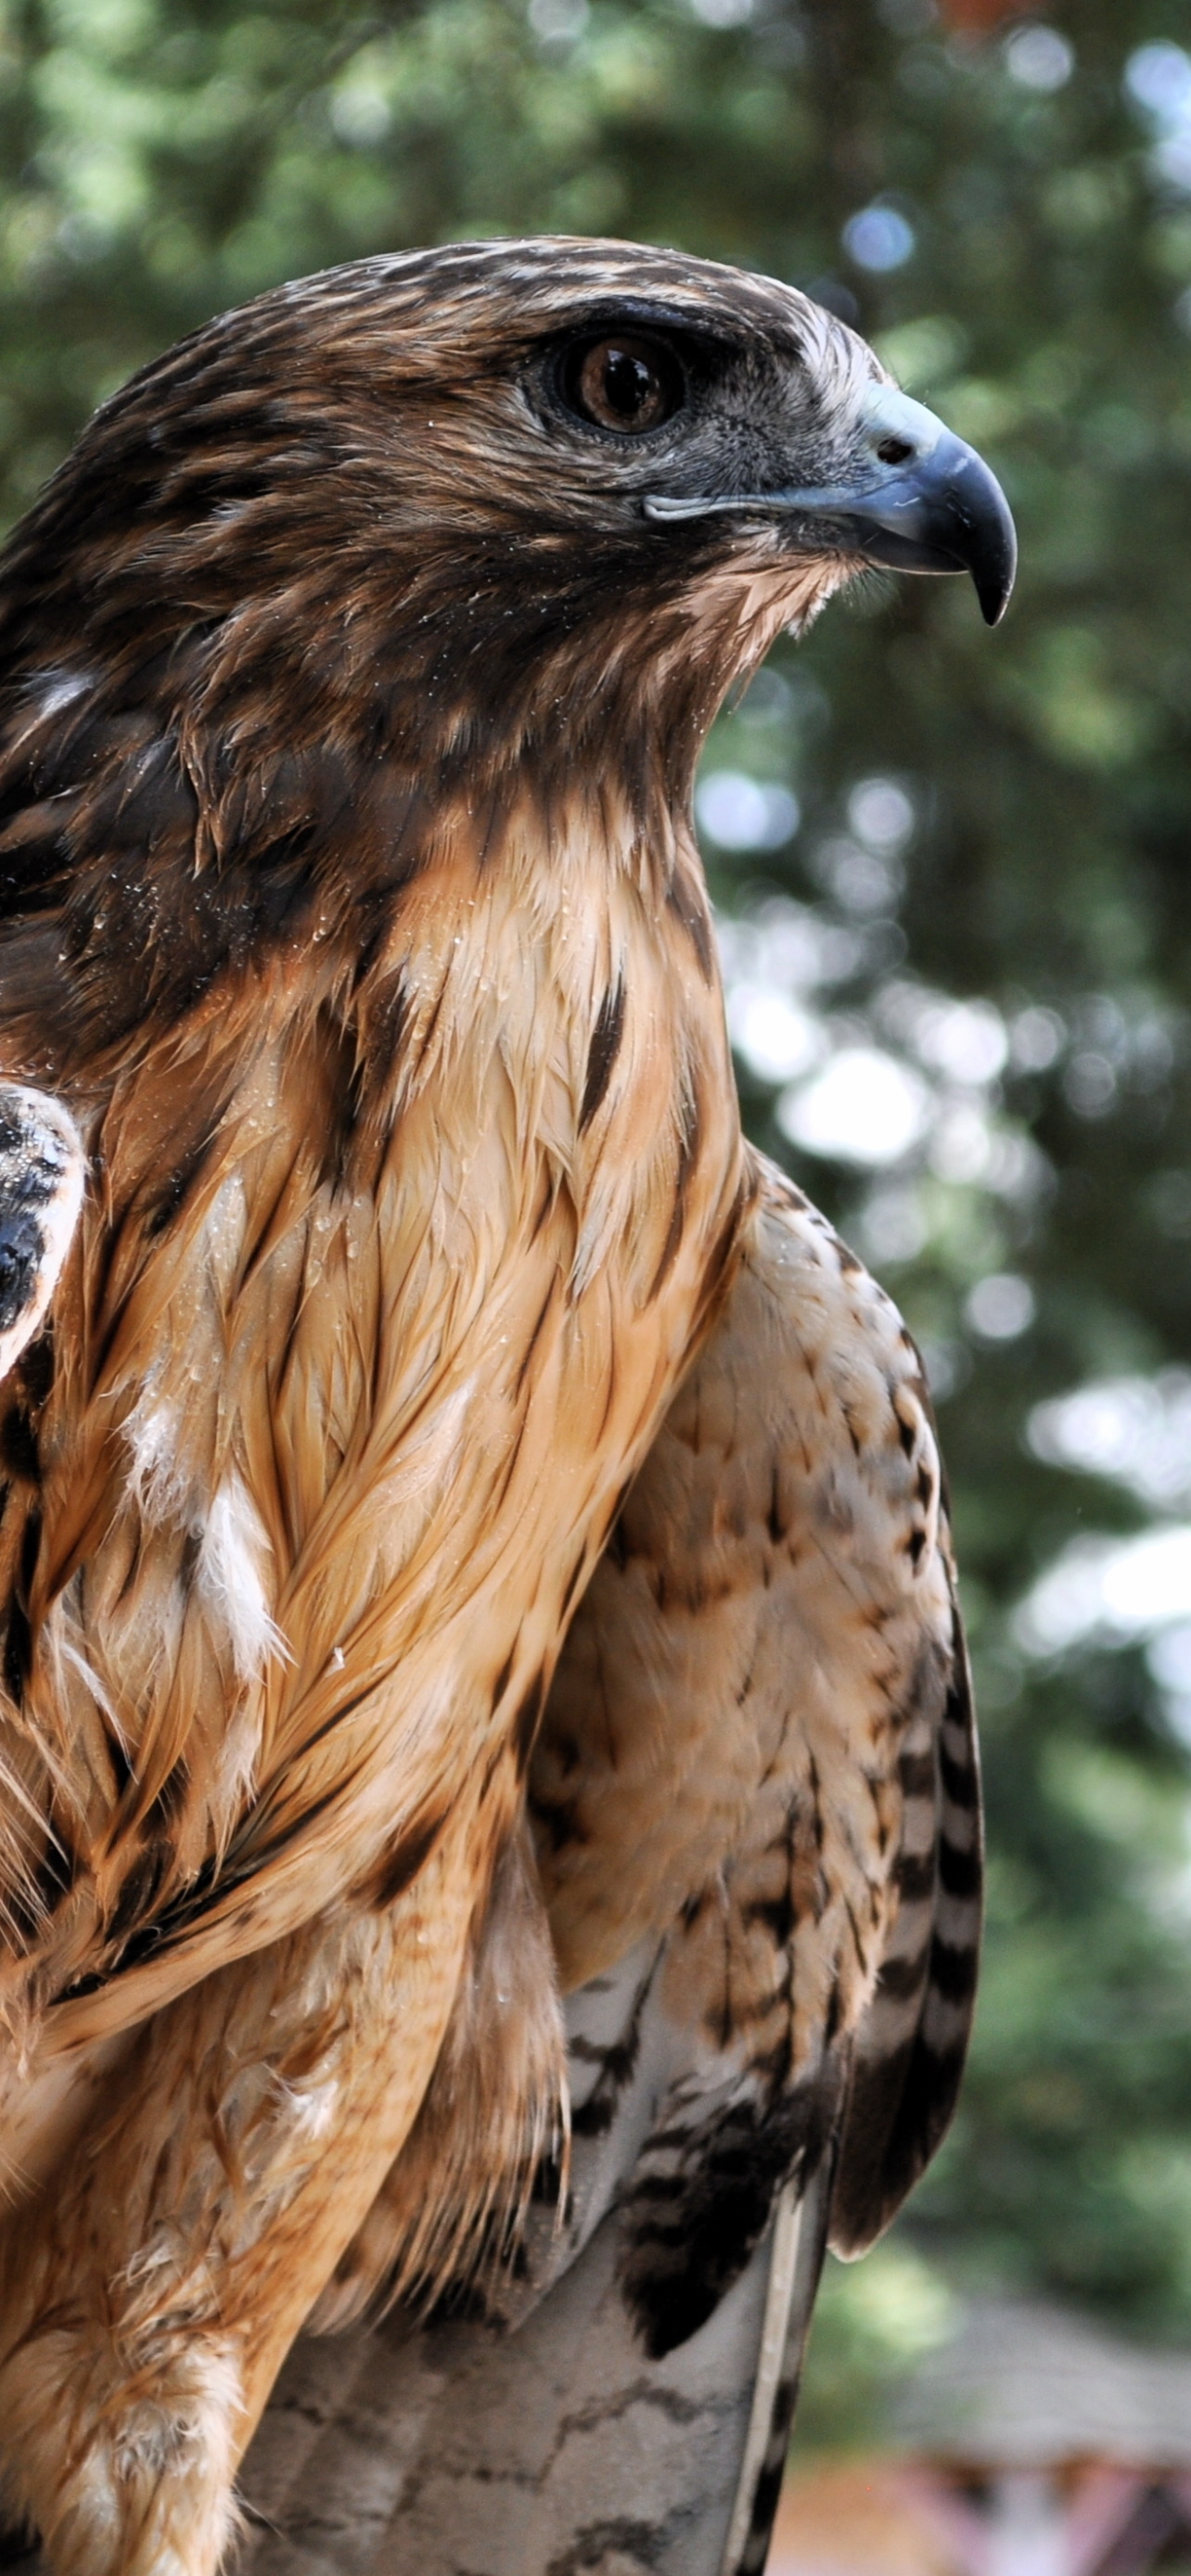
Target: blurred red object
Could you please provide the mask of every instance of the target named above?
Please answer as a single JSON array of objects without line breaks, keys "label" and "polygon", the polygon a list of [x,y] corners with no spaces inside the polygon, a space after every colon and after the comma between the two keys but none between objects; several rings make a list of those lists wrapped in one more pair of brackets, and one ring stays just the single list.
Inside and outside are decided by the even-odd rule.
[{"label": "blurred red object", "polygon": [[989,31],[1005,20],[1030,13],[1030,0],[940,0],[941,14],[946,23],[953,28],[975,34]]},{"label": "blurred red object", "polygon": [[774,2534],[767,2576],[969,2576],[964,2561],[940,2519],[931,2486],[912,2463],[879,2457],[826,2463],[792,2472],[784,2489]]}]

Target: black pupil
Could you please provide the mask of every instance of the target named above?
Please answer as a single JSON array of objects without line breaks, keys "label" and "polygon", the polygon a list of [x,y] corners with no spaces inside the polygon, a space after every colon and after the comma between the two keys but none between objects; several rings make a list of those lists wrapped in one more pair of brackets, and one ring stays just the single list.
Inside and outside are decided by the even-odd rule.
[{"label": "black pupil", "polygon": [[609,407],[627,422],[632,422],[648,404],[654,389],[653,373],[642,359],[623,350],[613,350],[609,355],[605,368],[603,390]]}]

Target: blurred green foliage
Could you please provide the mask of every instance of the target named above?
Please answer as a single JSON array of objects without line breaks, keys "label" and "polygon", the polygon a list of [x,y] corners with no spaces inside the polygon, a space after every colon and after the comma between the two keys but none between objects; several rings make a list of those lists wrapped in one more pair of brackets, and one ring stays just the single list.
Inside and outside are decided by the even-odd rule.
[{"label": "blurred green foliage", "polygon": [[[983,447],[1010,490],[1023,540],[1021,587],[1004,630],[990,638],[964,584],[870,580],[716,732],[710,766],[796,791],[803,824],[780,849],[708,852],[724,908],[843,945],[813,993],[819,1051],[878,1045],[909,1061],[922,995],[985,997],[1016,1041],[1003,1068],[952,1090],[950,1147],[923,1138],[887,1168],[792,1149],[776,1118],[784,1089],[754,1048],[741,1076],[751,1124],[875,1259],[934,1355],[984,1719],[992,1860],[987,1964],[973,2068],[954,2138],[888,2251],[829,2286],[807,2405],[811,2431],[848,2427],[944,2313],[943,2278],[1041,2286],[1159,2331],[1191,2335],[1191,1878],[1187,1743],[1141,1652],[1101,1640],[1048,1659],[1024,1651],[1014,1606],[1078,1531],[1141,1529],[1156,1508],[1121,1481],[1042,1462],[1024,1438],[1031,1407],[1086,1382],[1191,1360],[1191,168],[1180,163],[1176,54],[1127,87],[1140,47],[1191,45],[1188,0],[1068,0],[1051,31],[1011,18],[972,33],[917,0],[529,0],[383,0],[371,9],[295,0],[0,0],[0,470],[4,513],[17,514],[96,400],[181,331],[276,280],[368,252],[477,232],[608,229],[762,266],[823,295],[870,334],[901,379]],[[849,799],[873,777],[894,782],[912,819],[894,863],[849,837]],[[1013,1331],[982,1329],[971,1291],[986,1275],[1028,1284]]]}]

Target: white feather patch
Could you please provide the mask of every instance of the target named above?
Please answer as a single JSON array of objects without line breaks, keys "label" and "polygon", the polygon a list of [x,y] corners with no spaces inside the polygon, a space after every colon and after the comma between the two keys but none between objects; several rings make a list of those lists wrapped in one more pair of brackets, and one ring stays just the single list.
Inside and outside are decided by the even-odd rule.
[{"label": "white feather patch", "polygon": [[60,712],[73,703],[93,685],[92,675],[86,672],[70,672],[60,669],[50,677],[41,692],[37,705],[39,718],[47,719]]},{"label": "white feather patch", "polygon": [[200,1543],[195,1576],[196,1590],[209,1614],[221,1623],[230,1644],[236,1675],[245,1683],[257,1680],[271,1654],[289,1659],[289,1646],[273,1618],[266,1590],[266,1574],[272,1563],[272,1552],[261,1518],[242,1480],[234,1473],[216,1491],[199,1526]]},{"label": "white feather patch", "polygon": [[326,2135],[333,2123],[340,2087],[337,2079],[329,2078],[304,2085],[290,2084],[277,2075],[274,2080],[279,2099],[283,2102],[292,2130],[298,2138],[314,2142]]},{"label": "white feather patch", "polygon": [[130,1489],[143,1518],[160,1523],[188,1519],[194,1483],[183,1456],[181,1409],[160,1399],[153,1379],[148,1379],[123,1428],[131,1452]]}]

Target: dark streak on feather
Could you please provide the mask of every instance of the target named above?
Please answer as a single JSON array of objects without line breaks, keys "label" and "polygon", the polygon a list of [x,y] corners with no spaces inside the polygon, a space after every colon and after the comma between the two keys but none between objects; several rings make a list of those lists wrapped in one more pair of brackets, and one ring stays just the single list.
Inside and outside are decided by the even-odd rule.
[{"label": "dark streak on feather", "polygon": [[601,1001],[589,1047],[585,1084],[579,1118],[579,1134],[584,1132],[596,1114],[605,1096],[623,1036],[626,996],[623,978],[618,976],[615,984],[606,991]]},{"label": "dark streak on feather", "polygon": [[512,1739],[519,1776],[523,1776],[528,1766],[539,1727],[545,1700],[545,1674],[539,1672],[523,1698],[513,1723]]},{"label": "dark streak on feather", "polygon": [[443,1818],[435,1817],[407,1836],[399,1837],[377,1873],[368,1892],[368,1899],[379,1911],[396,1901],[414,1881],[427,1861],[442,1829]]},{"label": "dark streak on feather", "polygon": [[216,1130],[212,1128],[190,1151],[176,1167],[149,1206],[145,1223],[146,1238],[152,1242],[165,1233],[177,1217],[206,1164],[215,1141]]},{"label": "dark streak on feather", "polygon": [[0,1421],[0,1464],[6,1473],[26,1485],[37,1487],[40,1483],[40,1461],[37,1437],[28,1410],[19,1400],[7,1406]]},{"label": "dark streak on feather", "polygon": [[674,1201],[665,1243],[649,1292],[650,1300],[657,1296],[669,1272],[685,1231],[688,1190],[698,1151],[702,1124],[701,1102],[693,1085],[683,1098],[674,1188]]},{"label": "dark streak on feather", "polygon": [[709,917],[705,901],[686,874],[677,873],[672,877],[666,893],[667,907],[675,916],[690,939],[704,982],[711,985],[714,969],[714,957]]},{"label": "dark streak on feather", "polygon": [[47,1324],[21,1354],[13,1374],[14,1383],[19,1386],[30,1409],[35,1413],[40,1411],[48,1400],[54,1381],[54,1354],[52,1328]]}]

